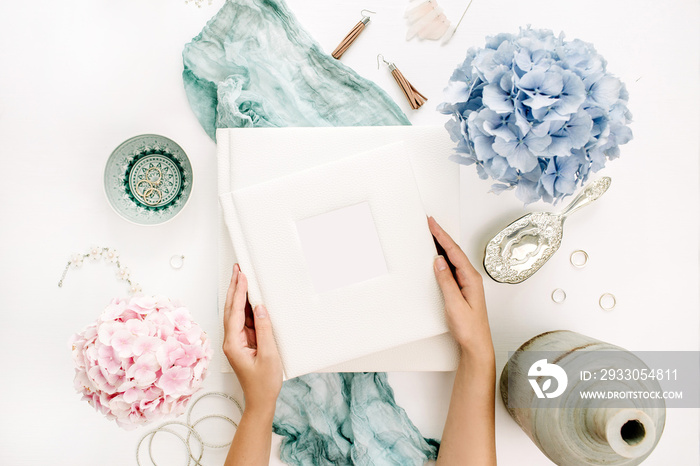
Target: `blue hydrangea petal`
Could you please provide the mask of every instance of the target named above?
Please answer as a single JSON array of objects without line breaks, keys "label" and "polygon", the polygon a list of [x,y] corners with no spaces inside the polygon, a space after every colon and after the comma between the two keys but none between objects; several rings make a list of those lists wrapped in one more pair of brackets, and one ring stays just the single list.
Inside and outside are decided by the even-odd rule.
[{"label": "blue hydrangea petal", "polygon": [[539,109],[551,106],[552,104],[556,102],[556,98],[549,96],[540,94],[536,94],[525,100],[524,99],[523,103],[535,109]]},{"label": "blue hydrangea petal", "polygon": [[592,82],[588,79],[586,83],[587,85],[588,101],[595,105],[607,109],[617,102],[620,96],[621,83],[620,80],[612,76],[606,75]]},{"label": "blue hydrangea petal", "polygon": [[511,141],[506,141],[500,138],[496,137],[492,148],[500,155],[506,158],[512,167],[522,171],[531,171],[538,163],[537,157],[530,151],[525,142],[521,140]]},{"label": "blue hydrangea petal", "polygon": [[483,90],[483,95],[482,99],[484,104],[485,105],[492,110],[499,113],[510,113],[514,110],[513,101],[510,94],[502,89],[500,85],[492,83],[485,86]]},{"label": "blue hydrangea petal", "polygon": [[557,157],[550,159],[546,169],[541,179],[542,186],[548,194],[555,198],[559,198],[571,194],[575,191],[578,167],[578,159],[571,156],[565,157]]},{"label": "blue hydrangea petal", "polygon": [[497,179],[501,179],[505,174],[510,167],[508,160],[500,156],[496,155],[490,160],[489,165],[492,178]]},{"label": "blue hydrangea petal", "polygon": [[493,82],[505,72],[509,71],[509,67],[507,65],[496,63],[493,58],[496,54],[496,50],[485,50],[483,53],[478,55],[474,60],[473,65],[478,74],[483,77],[483,80],[487,82]]},{"label": "blue hydrangea petal", "polygon": [[550,145],[547,149],[550,156],[565,156],[571,153],[572,148],[573,150],[573,145],[570,137],[566,136],[560,136],[552,135],[552,141]]},{"label": "blue hydrangea petal", "polygon": [[617,145],[621,145],[625,144],[629,142],[633,139],[633,134],[631,129],[627,126],[617,124],[611,129],[611,133],[614,134],[614,138]]},{"label": "blue hydrangea petal", "polygon": [[504,114],[500,115],[489,109],[484,109],[479,112],[478,120],[479,119],[483,121],[481,129],[485,133],[492,136],[498,136],[507,141],[515,140],[516,136],[509,124],[511,116]]},{"label": "blue hydrangea petal", "polygon": [[473,137],[474,150],[476,154],[477,159],[481,161],[487,161],[499,155],[494,151],[493,146],[495,137],[493,137],[481,134]]},{"label": "blue hydrangea petal", "polygon": [[498,195],[507,190],[511,190],[515,187],[514,185],[510,185],[498,183],[494,184],[492,184],[491,188],[488,192],[496,194]]},{"label": "blue hydrangea petal", "polygon": [[516,38],[516,36],[510,33],[500,33],[495,36],[488,37],[486,38],[485,49],[491,49],[496,50],[504,42],[513,42]]},{"label": "blue hydrangea petal", "polygon": [[484,165],[482,161],[476,160],[474,163],[476,167],[477,171],[477,173],[480,179],[485,180],[489,178],[488,174],[484,168]]},{"label": "blue hydrangea petal", "polygon": [[541,195],[538,189],[539,183],[526,180],[522,180],[517,184],[515,192],[515,196],[526,205],[535,202],[540,199]]},{"label": "blue hydrangea petal", "polygon": [[550,96],[550,97],[559,95],[563,89],[563,81],[561,75],[555,72],[544,71],[540,69],[536,69],[527,73],[518,81],[517,86],[531,97],[541,95]]},{"label": "blue hydrangea petal", "polygon": [[452,102],[467,102],[471,89],[471,85],[464,81],[459,80],[457,81],[450,81],[444,91],[445,98]]},{"label": "blue hydrangea petal", "polygon": [[561,137],[568,137],[570,140],[572,148],[578,149],[584,146],[590,139],[590,133],[593,126],[593,122],[589,114],[583,110],[579,110],[569,121],[564,123],[560,130],[555,133],[554,136]]},{"label": "blue hydrangea petal", "polygon": [[462,152],[453,154],[449,158],[450,160],[459,164],[467,166],[476,163],[476,160],[474,156]]},{"label": "blue hydrangea petal", "polygon": [[553,105],[553,109],[560,115],[567,115],[576,113],[586,99],[586,90],[583,82],[575,73],[568,71],[563,71],[561,75],[563,83],[563,88],[561,93],[558,97],[557,102]]},{"label": "blue hydrangea petal", "polygon": [[551,132],[551,127],[552,121],[544,121],[539,124],[533,124],[530,131],[534,136],[541,137],[549,136]]},{"label": "blue hydrangea petal", "polygon": [[534,154],[538,155],[544,152],[551,143],[553,139],[548,135],[540,137],[536,136],[534,132],[530,132],[525,136],[524,140],[528,147]]},{"label": "blue hydrangea petal", "polygon": [[445,127],[447,130],[450,137],[453,142],[458,142],[463,137],[462,132],[461,126],[462,126],[460,122],[454,119],[450,119],[449,121],[445,123]]}]

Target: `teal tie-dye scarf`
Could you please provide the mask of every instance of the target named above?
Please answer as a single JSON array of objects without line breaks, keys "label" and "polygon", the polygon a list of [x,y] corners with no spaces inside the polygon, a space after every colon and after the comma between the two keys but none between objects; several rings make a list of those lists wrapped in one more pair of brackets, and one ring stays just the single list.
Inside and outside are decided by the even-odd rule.
[{"label": "teal tie-dye scarf", "polygon": [[362,126],[410,124],[407,118],[383,90],[322,51],[317,43],[301,28],[282,0],[229,0],[193,41],[185,46],[183,79],[190,105],[207,133],[214,139],[216,128],[237,127],[328,126]]},{"label": "teal tie-dye scarf", "polygon": [[[207,133],[214,139],[216,127],[340,126],[410,124],[403,113],[381,89],[325,53],[300,26],[282,0],[229,0],[198,36],[185,46],[183,80],[191,107]],[[421,465],[437,456],[438,441],[423,438],[401,407],[397,407],[385,373],[329,373],[305,375],[285,382],[278,401],[273,427],[277,434],[284,436],[280,454],[282,461],[296,465]]]}]

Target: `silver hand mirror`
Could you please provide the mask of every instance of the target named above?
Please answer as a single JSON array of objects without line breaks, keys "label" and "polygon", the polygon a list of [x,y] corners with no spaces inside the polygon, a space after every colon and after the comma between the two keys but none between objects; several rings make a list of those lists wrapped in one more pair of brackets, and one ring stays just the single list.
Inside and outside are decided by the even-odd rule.
[{"label": "silver hand mirror", "polygon": [[513,222],[498,233],[486,244],[484,263],[485,270],[496,282],[516,284],[524,281],[540,269],[544,264],[559,248],[563,233],[563,223],[569,215],[596,200],[607,191],[612,178],[604,177],[591,183],[560,213],[536,212],[527,214]]}]

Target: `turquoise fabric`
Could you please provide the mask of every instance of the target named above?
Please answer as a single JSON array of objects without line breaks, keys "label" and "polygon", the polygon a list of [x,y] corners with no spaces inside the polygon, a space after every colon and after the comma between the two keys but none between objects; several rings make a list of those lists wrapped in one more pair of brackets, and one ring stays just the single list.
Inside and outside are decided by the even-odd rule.
[{"label": "turquoise fabric", "polygon": [[396,404],[385,373],[331,373],[327,374],[310,374],[286,381],[278,399],[273,427],[275,433],[284,436],[279,457],[288,464],[321,466],[330,465],[357,465],[368,466],[391,465],[401,466],[422,465],[428,460],[436,458],[439,445],[438,441],[424,438],[410,420],[405,411]]},{"label": "turquoise fabric", "polygon": [[214,139],[216,128],[233,127],[327,126],[389,125],[409,124],[408,119],[386,93],[374,83],[363,78],[339,61],[324,53],[319,46],[300,26],[285,4],[276,0],[229,0],[207,24],[201,33],[185,46],[183,54],[184,67],[183,76],[185,88],[191,107],[207,133]]},{"label": "turquoise fabric", "polygon": [[[377,86],[325,53],[301,27],[282,0],[229,0],[193,41],[185,46],[183,80],[191,107],[207,133],[214,139],[216,127],[337,126],[411,124],[398,106]],[[399,466],[421,465],[436,457],[439,444],[436,440],[423,438],[403,409],[396,404],[385,373],[326,373],[305,375],[285,382],[278,400],[273,430],[284,437],[279,457],[288,464],[310,466],[336,465]]]}]

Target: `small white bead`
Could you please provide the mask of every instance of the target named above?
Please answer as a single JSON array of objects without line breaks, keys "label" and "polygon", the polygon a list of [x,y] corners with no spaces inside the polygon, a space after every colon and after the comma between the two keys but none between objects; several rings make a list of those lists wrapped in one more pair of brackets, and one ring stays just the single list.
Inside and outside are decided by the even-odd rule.
[{"label": "small white bead", "polygon": [[83,257],[82,254],[76,253],[74,253],[71,257],[70,261],[70,265],[75,268],[77,268],[81,266],[83,261]]},{"label": "small white bead", "polygon": [[108,262],[112,262],[113,263],[117,261],[118,259],[118,255],[117,251],[111,248],[108,248],[107,250],[103,252],[103,255]]},{"label": "small white bead", "polygon": [[102,251],[99,247],[95,246],[92,246],[89,251],[88,255],[89,257],[92,261],[96,261],[100,259]]},{"label": "small white bead", "polygon": [[122,267],[118,269],[117,274],[118,278],[122,280],[126,280],[130,277],[130,273],[129,269],[125,267]]}]

